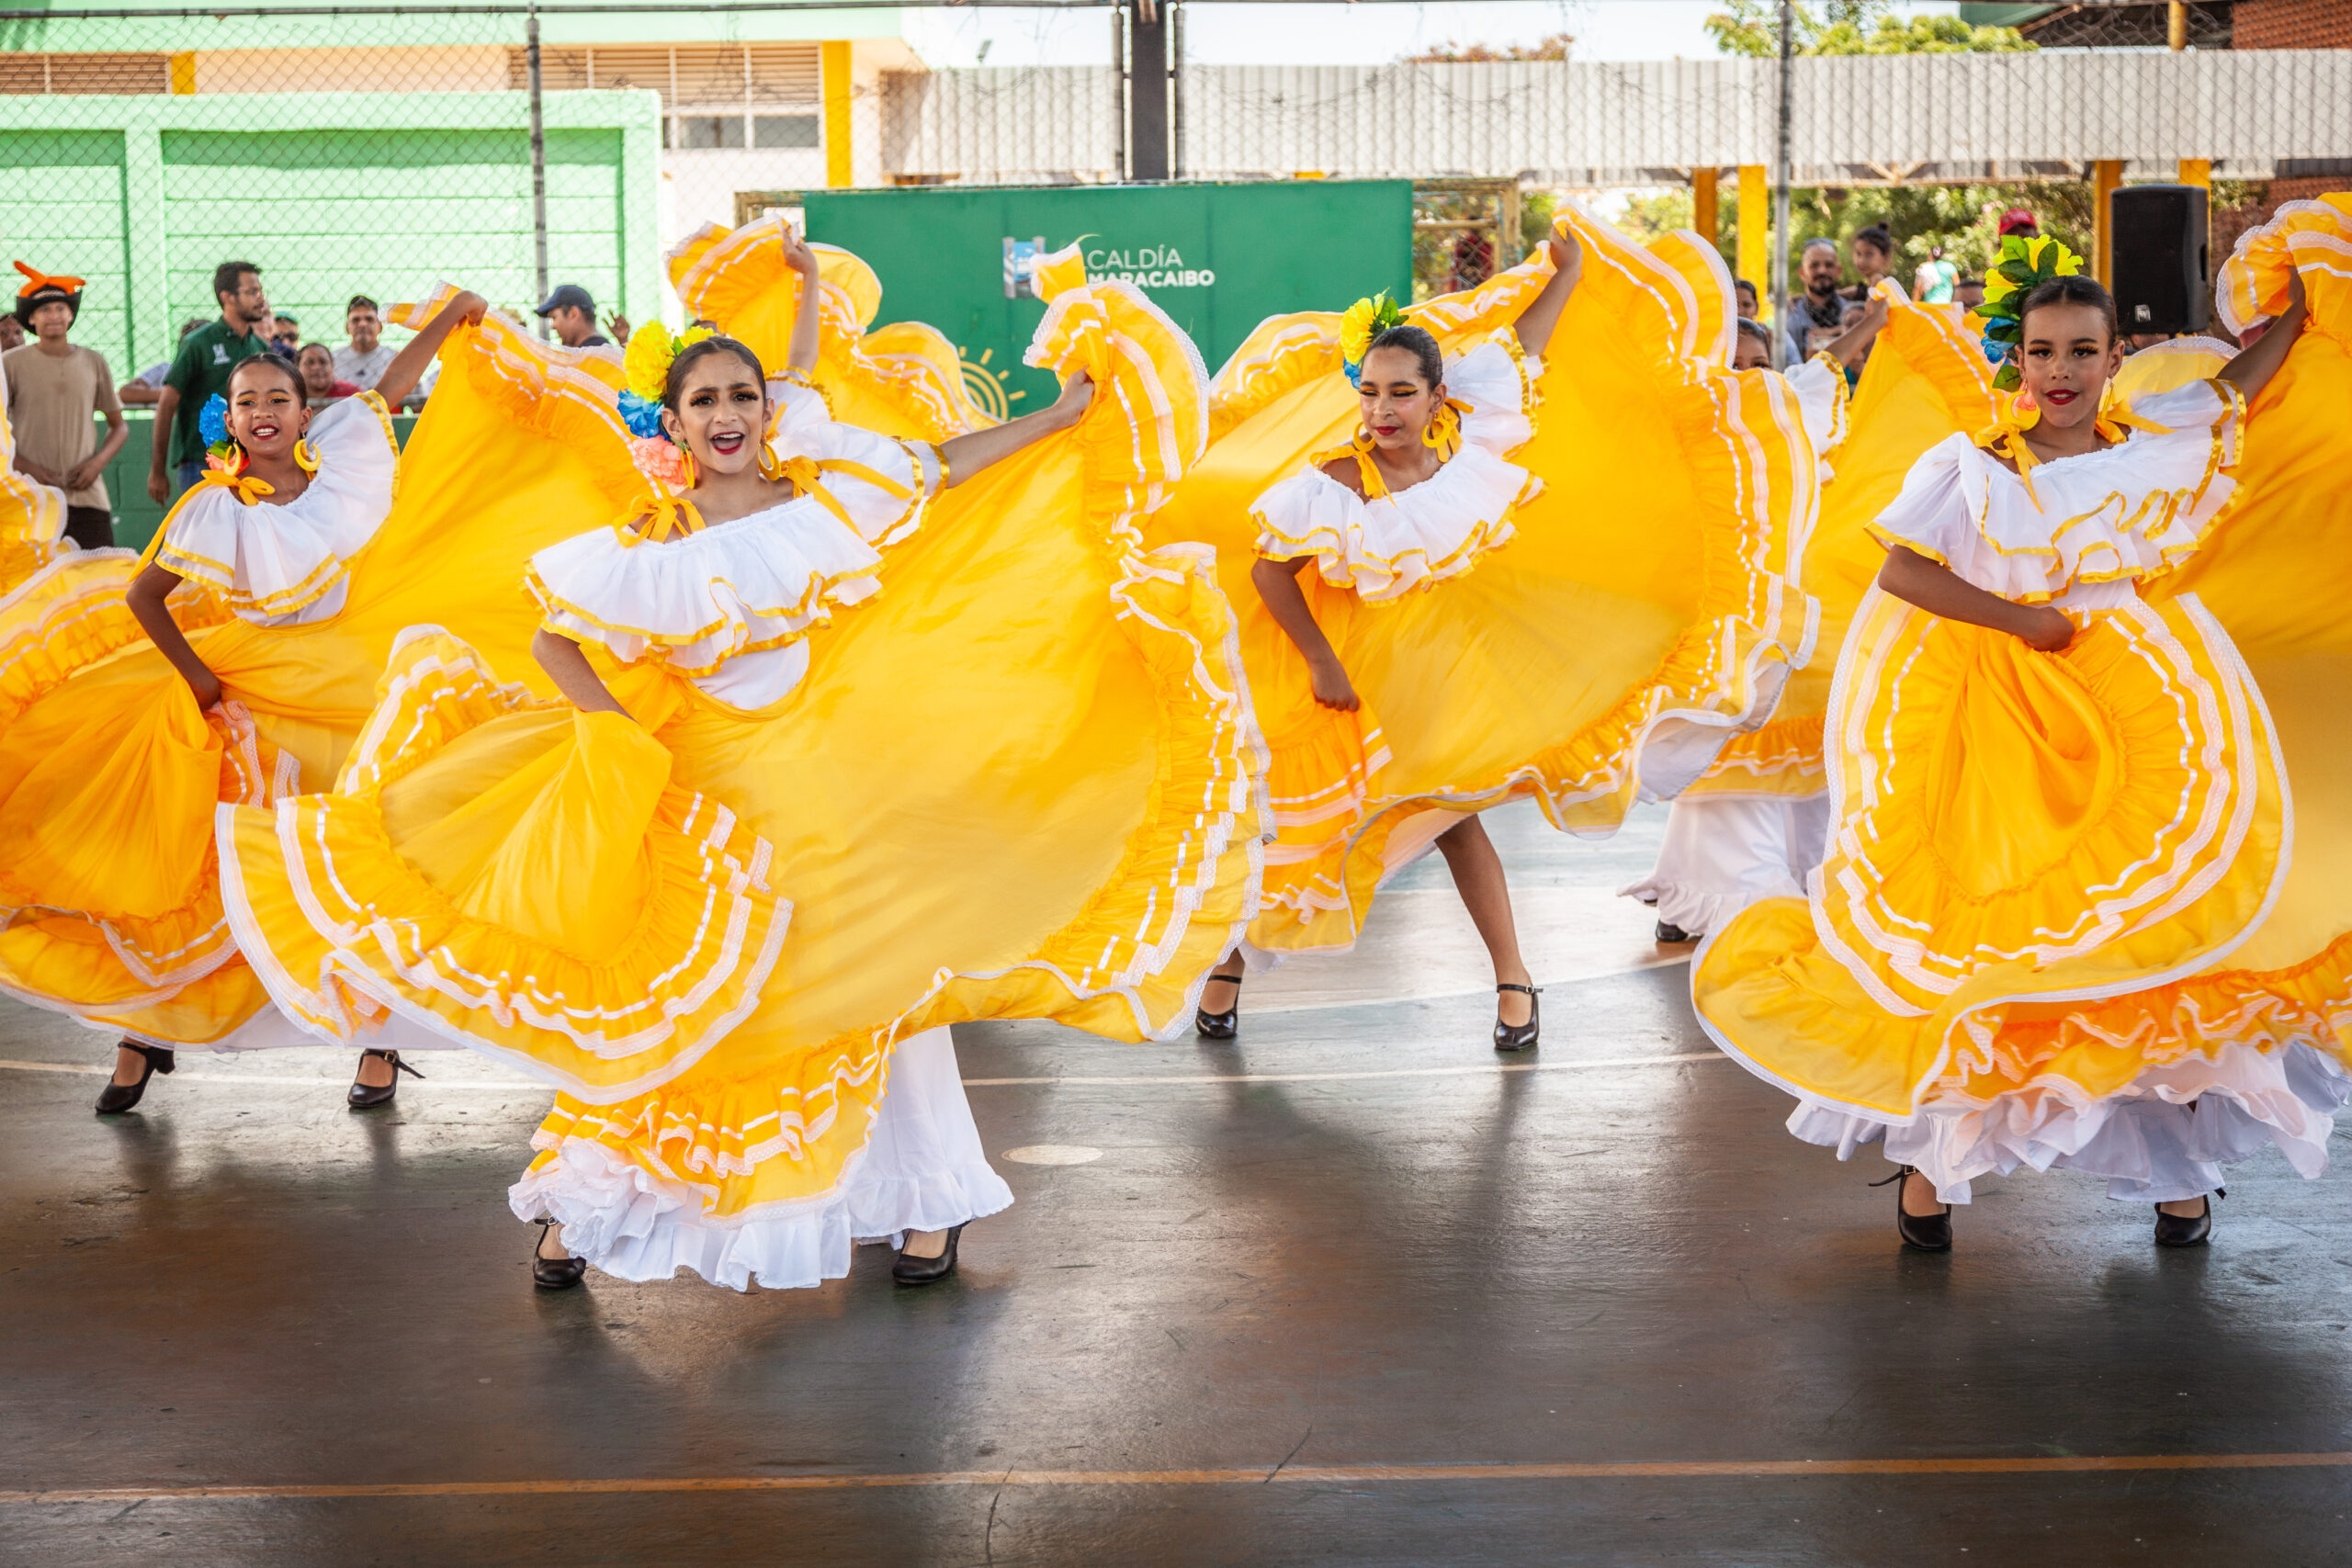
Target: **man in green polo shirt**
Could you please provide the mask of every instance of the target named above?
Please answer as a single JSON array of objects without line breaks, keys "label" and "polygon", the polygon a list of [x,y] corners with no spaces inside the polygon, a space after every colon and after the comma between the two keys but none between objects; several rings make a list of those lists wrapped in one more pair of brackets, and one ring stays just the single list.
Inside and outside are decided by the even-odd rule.
[{"label": "man in green polo shirt", "polygon": [[160,504],[196,483],[202,471],[206,446],[199,428],[200,411],[213,395],[225,393],[231,371],[244,357],[267,351],[270,345],[260,331],[271,318],[258,268],[249,262],[229,261],[217,267],[212,281],[221,317],[189,333],[181,341],[156,402],[148,493]]}]

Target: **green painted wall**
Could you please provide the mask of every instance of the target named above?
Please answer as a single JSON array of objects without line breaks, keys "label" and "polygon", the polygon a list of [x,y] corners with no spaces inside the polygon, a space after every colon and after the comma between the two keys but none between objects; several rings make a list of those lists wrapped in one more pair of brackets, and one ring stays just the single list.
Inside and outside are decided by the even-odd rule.
[{"label": "green painted wall", "polygon": [[[89,280],[77,340],[106,353],[119,381],[168,356],[181,320],[216,314],[209,274],[223,259],[259,265],[272,304],[300,318],[306,337],[340,342],[344,302],[356,292],[386,301],[414,297],[442,277],[479,290],[503,309],[526,310],[536,301],[526,101],[519,93],[229,95],[206,96],[0,97],[0,156],[16,178],[4,236],[12,256]],[[643,320],[659,312],[663,286],[657,222],[659,98],[647,91],[550,93],[545,99],[550,273]]]},{"label": "green painted wall", "polygon": [[956,342],[964,358],[1000,378],[1014,414],[1042,406],[1057,390],[1053,378],[1019,363],[1046,307],[1037,299],[1005,298],[1002,242],[1042,237],[1050,251],[1083,238],[1091,277],[1139,270],[1163,279],[1139,285],[1197,343],[1211,373],[1266,316],[1303,310],[1338,310],[1383,288],[1410,299],[1411,182],[1396,181],[1296,181],[1152,186],[983,187],[809,193],[805,208],[810,237],[845,246],[873,265],[885,289],[879,321],[926,321]]},{"label": "green painted wall", "polygon": [[[490,16],[421,8],[404,15],[311,16],[209,17],[186,16],[182,0],[115,0],[105,8],[157,11],[156,17],[27,18],[0,21],[0,51],[242,51],[294,48],[390,48],[493,44],[520,47],[526,22],[520,15]],[[542,15],[542,43],[689,43],[900,38],[903,34],[902,12],[895,8],[847,11],[716,12],[689,0],[623,12]]]}]

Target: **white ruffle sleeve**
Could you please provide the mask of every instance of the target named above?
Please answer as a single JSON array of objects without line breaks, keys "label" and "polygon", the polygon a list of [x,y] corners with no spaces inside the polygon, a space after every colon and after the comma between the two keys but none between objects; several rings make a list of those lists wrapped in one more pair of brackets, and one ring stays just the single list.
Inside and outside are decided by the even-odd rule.
[{"label": "white ruffle sleeve", "polygon": [[390,511],[400,453],[385,404],[372,390],[334,403],[312,417],[306,438],[320,464],[303,492],[281,505],[264,500],[248,505],[227,488],[206,484],[189,491],[167,519],[152,558],[180,576],[204,582],[222,593],[234,614],[259,626],[286,626],[324,619],[342,609],[351,561],[373,538]]},{"label": "white ruffle sleeve", "polygon": [[1385,603],[1469,571],[1482,556],[1513,537],[1515,509],[1540,491],[1541,480],[1508,458],[1532,437],[1541,362],[1522,351],[1508,327],[1445,365],[1448,398],[1462,404],[1463,444],[1432,478],[1404,491],[1367,501],[1313,464],[1261,492],[1251,508],[1260,531],[1254,548],[1261,558],[1286,561],[1312,555],[1325,581],[1352,591],[1367,603]]},{"label": "white ruffle sleeve", "polygon": [[1847,435],[1849,387],[1842,366],[1825,352],[1787,371],[1786,378],[1798,402],[1801,423],[1817,458],[1826,459]]},{"label": "white ruffle sleeve", "polygon": [[2244,398],[2229,384],[2209,380],[2139,400],[2131,417],[2164,429],[2131,429],[2126,440],[2093,453],[2032,465],[2023,476],[2013,472],[1965,434],[1947,437],[1915,463],[1898,496],[1871,526],[1873,536],[1937,559],[1970,583],[2017,602],[2045,604],[2077,585],[2159,577],[2193,555],[2233,491]]}]

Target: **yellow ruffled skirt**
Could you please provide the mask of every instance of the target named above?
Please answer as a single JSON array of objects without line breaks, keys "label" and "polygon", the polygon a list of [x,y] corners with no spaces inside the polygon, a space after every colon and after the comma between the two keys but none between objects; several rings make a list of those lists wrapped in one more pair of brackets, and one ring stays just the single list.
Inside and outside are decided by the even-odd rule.
[{"label": "yellow ruffled skirt", "polygon": [[[1101,389],[1085,421],[934,498],[919,530],[885,555],[882,592],[812,634],[809,672],[791,694],[759,713],[728,707],[657,665],[602,669],[644,731],[496,694],[487,660],[430,634],[413,636],[335,794],[227,813],[238,935],[288,1012],[335,1038],[390,1043],[410,1026],[522,1064],[562,1090],[535,1141],[539,1155],[511,1195],[519,1213],[561,1216],[573,1249],[610,1269],[650,1278],[683,1262],[724,1283],[805,1284],[842,1270],[858,1213],[876,1138],[903,1145],[923,1122],[893,1089],[897,1047],[956,1021],[1048,1017],[1114,1038],[1139,1039],[1187,1021],[1204,976],[1254,914],[1262,754],[1251,725],[1231,613],[1204,551],[1144,547],[1141,515],[1198,455],[1206,416],[1198,378],[1173,327],[1123,285],[1102,285],[1057,299],[1032,353],[1048,369],[1089,371]],[[981,1213],[1008,1195],[956,1136],[939,1137],[911,1215],[965,1194]],[[432,710],[433,682],[474,691]],[[536,529],[539,516],[509,510],[500,525]]]},{"label": "yellow ruffled skirt", "polygon": [[[1305,663],[1250,585],[1254,499],[1356,428],[1356,396],[1340,372],[1334,316],[1281,317],[1263,325],[1220,374],[1216,423],[1224,433],[1152,526],[1153,538],[1214,543],[1227,593],[1239,608],[1241,653],[1272,761],[1269,783],[1278,839],[1268,848],[1264,908],[1249,936],[1263,951],[1338,950],[1354,942],[1378,885],[1465,814],[1532,795],[1559,829],[1600,837],[1613,831],[1637,796],[1671,796],[1702,773],[1726,738],[1765,722],[1790,667],[1804,659],[1810,605],[1790,583],[1798,527],[1813,513],[1815,474],[1786,384],[1726,369],[1731,312],[1721,261],[1679,235],[1645,249],[1579,212],[1566,218],[1586,247],[1585,270],[1545,355],[1535,437],[1512,458],[1544,481],[1542,492],[1515,510],[1516,536],[1465,574],[1377,605],[1305,571],[1300,585],[1363,703],[1354,714],[1317,706]],[[1544,281],[1532,265],[1410,312],[1451,349],[1509,323]]]},{"label": "yellow ruffled skirt", "polygon": [[[2116,1198],[2164,1202],[2212,1190],[2224,1166],[2273,1144],[2307,1177],[2322,1171],[2333,1114],[2352,1094],[2352,806],[2339,705],[2352,655],[2327,578],[2352,572],[2352,507],[2335,479],[2352,450],[2340,417],[2352,396],[2351,299],[2343,279],[2307,267],[2313,323],[2248,416],[2235,497],[2197,558],[2136,599],[2097,612],[2065,654],[2034,655],[2010,637],[1936,619],[1875,592],[1863,597],[1840,659],[1825,734],[1835,814],[1815,897],[1758,903],[1711,939],[1693,964],[1694,1003],[1712,1034],[1746,1065],[1799,1098],[1791,1130],[1846,1154],[1871,1141],[1931,1176],[1947,1201],[1966,1201],[1972,1178],[2029,1166],[2102,1174]],[[2134,360],[2130,374],[2155,389],[2214,368],[2178,350]],[[2281,269],[2292,250],[2258,238],[2233,265]]]}]

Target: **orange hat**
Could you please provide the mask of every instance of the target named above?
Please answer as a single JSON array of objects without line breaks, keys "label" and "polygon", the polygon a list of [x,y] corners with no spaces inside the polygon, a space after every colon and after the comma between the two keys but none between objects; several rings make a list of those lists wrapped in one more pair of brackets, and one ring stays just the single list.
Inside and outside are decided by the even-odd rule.
[{"label": "orange hat", "polygon": [[85,280],[76,276],[45,275],[19,259],[13,265],[28,279],[18,291],[13,314],[29,330],[31,311],[53,300],[63,299],[77,320]]}]

